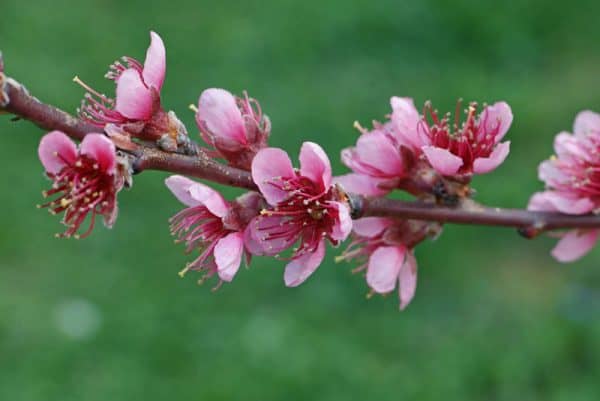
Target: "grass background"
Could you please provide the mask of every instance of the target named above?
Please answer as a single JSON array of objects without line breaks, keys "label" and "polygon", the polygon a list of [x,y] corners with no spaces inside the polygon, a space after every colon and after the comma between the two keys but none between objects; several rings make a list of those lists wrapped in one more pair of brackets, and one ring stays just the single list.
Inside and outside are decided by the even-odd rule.
[{"label": "grass background", "polygon": [[[209,286],[197,287],[193,278],[181,280],[176,274],[188,259],[169,237],[166,219],[181,207],[162,185],[164,174],[151,171],[135,178],[135,188],[120,196],[121,216],[113,231],[101,229],[85,241],[55,240],[52,234],[62,229],[57,220],[34,208],[47,184],[35,152],[41,132],[26,122],[12,123],[4,115],[0,120],[1,200],[0,229],[0,400],[98,400],[281,399],[292,400],[407,399],[430,400],[589,400],[599,396],[600,354],[600,254],[598,250],[574,265],[560,266],[547,255],[553,240],[524,241],[508,229],[447,226],[441,239],[418,246],[419,288],[410,309],[398,314],[396,297],[365,299],[365,280],[349,273],[351,265],[334,265],[332,251],[317,273],[298,289],[284,289],[282,263],[261,259],[214,295]],[[480,201],[506,207],[522,207],[541,185],[536,178],[536,164],[550,154],[553,134],[570,129],[576,112],[587,107],[600,112],[599,1],[550,2],[410,1],[136,1],[2,1],[0,8],[0,44],[9,74],[25,82],[37,97],[73,112],[83,93],[70,79],[76,75],[110,94],[111,84],[101,78],[109,64],[121,54],[143,59],[150,28],[160,32],[167,46],[168,72],[162,103],[178,113],[194,133],[193,114],[186,109],[204,88],[218,86],[239,93],[246,88],[274,121],[271,143],[295,154],[303,140],[319,141],[332,157],[336,174],[344,171],[336,155],[355,140],[354,119],[366,124],[389,112],[389,96],[413,96],[418,104],[430,98],[439,108],[453,110],[457,98],[490,102],[506,99],[514,109],[515,121],[509,135],[513,149],[507,162],[495,172],[474,182]]]}]

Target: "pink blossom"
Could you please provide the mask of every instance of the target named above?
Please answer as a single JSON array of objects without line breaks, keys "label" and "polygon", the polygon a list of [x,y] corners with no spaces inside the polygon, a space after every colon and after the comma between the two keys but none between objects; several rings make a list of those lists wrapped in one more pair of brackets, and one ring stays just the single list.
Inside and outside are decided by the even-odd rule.
[{"label": "pink blossom", "polygon": [[417,265],[412,248],[427,236],[430,228],[428,224],[423,222],[398,220],[390,218],[376,217],[367,217],[354,221],[353,232],[353,240],[344,252],[337,260],[350,260],[357,259],[363,262],[353,272],[358,272],[366,270],[366,282],[374,293],[386,294],[398,287],[400,306],[402,311],[411,301],[415,293],[417,278]]},{"label": "pink blossom", "polygon": [[348,207],[343,200],[343,196],[332,183],[330,162],[320,146],[311,142],[305,142],[302,146],[299,157],[301,166],[299,170],[295,170],[286,152],[276,148],[266,148],[258,152],[252,163],[252,174],[254,181],[271,207],[262,211],[250,224],[246,232],[247,244],[253,254],[275,255],[299,242],[293,253],[284,273],[284,280],[287,286],[296,286],[302,283],[315,271],[322,261],[325,253],[325,239],[336,245],[349,235],[352,225]]},{"label": "pink blossom", "polygon": [[[533,195],[528,206],[528,210],[556,212],[578,215],[597,212],[600,208],[600,160],[598,156],[600,148],[600,115],[590,111],[583,111],[576,116],[573,133],[561,132],[555,137],[554,146],[556,155],[541,163],[539,169],[539,178],[545,182],[547,190]],[[572,262],[582,257],[594,247],[600,231],[596,229],[578,229],[556,234],[562,238],[552,251],[553,257],[562,262]]]},{"label": "pink blossom", "polygon": [[510,142],[501,142],[512,122],[513,117],[510,107],[504,102],[499,102],[485,108],[481,114],[477,115],[477,103],[471,103],[468,108],[466,120],[460,124],[458,113],[460,109],[460,101],[457,105],[457,109],[452,122],[449,113],[440,118],[437,111],[433,110],[429,102],[425,106],[425,112],[430,120],[420,117],[411,99],[393,97],[391,101],[393,110],[391,132],[395,134],[400,141],[409,145],[415,153],[420,154],[427,160],[436,171],[445,176],[480,174],[488,173],[498,167],[505,159],[509,152]]},{"label": "pink blossom", "polygon": [[[93,133],[86,135],[79,148],[68,136],[59,131],[53,131],[43,136],[38,149],[39,157],[46,171],[47,176],[53,181],[52,189],[43,192],[44,197],[56,196],[53,200],[38,207],[48,207],[51,214],[64,213],[62,221],[68,228],[60,237],[68,237],[83,238],[90,234],[94,226],[97,215],[103,216],[106,227],[112,227],[117,217],[117,194],[123,187],[125,180],[118,163],[114,144],[105,135]],[[89,214],[90,220],[88,229],[82,234],[77,233]]]},{"label": "pink blossom", "polygon": [[258,151],[266,146],[271,127],[269,118],[262,113],[259,103],[245,93],[243,98],[236,97],[224,89],[211,88],[202,92],[198,102],[198,109],[196,113],[196,121],[202,137],[204,141],[215,149],[215,155],[226,159],[231,165],[249,170],[253,158]]},{"label": "pink blossom", "polygon": [[390,100],[390,104],[392,108],[392,112],[390,116],[390,132],[397,137],[399,141],[409,146],[414,153],[421,154],[421,148],[429,143],[419,133],[418,127],[422,121],[422,117],[419,113],[414,105],[413,99],[407,97],[403,98],[394,96]]},{"label": "pink blossom", "polygon": [[78,78],[74,78],[87,92],[78,113],[82,119],[99,127],[103,128],[109,123],[117,126],[129,134],[136,137],[149,140],[156,140],[167,137],[176,142],[178,135],[186,135],[185,129],[172,112],[167,113],[161,108],[160,93],[164,81],[166,70],[166,51],[162,40],[159,35],[154,32],[150,32],[151,41],[143,64],[131,57],[125,56],[113,63],[105,77],[116,82],[116,96],[114,100],[96,91],[84,83]]},{"label": "pink blossom", "polygon": [[241,197],[235,202],[226,202],[218,192],[203,184],[195,182],[185,177],[176,175],[166,179],[165,183],[178,200],[188,207],[170,219],[172,234],[178,238],[178,242],[186,242],[186,252],[191,252],[197,249],[201,253],[194,261],[190,262],[181,273],[182,277],[188,270],[196,270],[205,272],[200,281],[203,281],[216,273],[221,281],[229,282],[233,280],[240,266],[244,250],[244,237],[243,232],[250,218],[258,213],[260,196],[256,193],[250,193]]},{"label": "pink blossom", "polygon": [[362,134],[357,141],[356,146],[344,149],[341,153],[342,162],[355,173],[335,178],[347,191],[359,193],[369,196],[382,196],[397,186],[400,180],[406,177],[415,160],[410,150],[391,133],[389,123],[384,125],[376,124],[373,130],[368,131],[360,127]]}]

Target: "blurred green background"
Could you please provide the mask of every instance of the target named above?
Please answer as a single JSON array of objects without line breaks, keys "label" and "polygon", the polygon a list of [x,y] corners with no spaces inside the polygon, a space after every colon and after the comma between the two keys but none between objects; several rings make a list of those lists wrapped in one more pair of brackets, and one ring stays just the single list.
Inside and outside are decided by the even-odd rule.
[{"label": "blurred green background", "polygon": [[[35,151],[42,132],[25,122],[13,123],[4,115],[0,120],[1,195],[0,232],[0,400],[101,400],[278,399],[293,400],[406,399],[429,400],[592,400],[600,395],[600,277],[598,249],[575,265],[558,265],[548,254],[554,240],[525,241],[511,229],[447,226],[443,236],[416,249],[420,269],[417,296],[406,312],[398,313],[396,296],[366,300],[367,287],[362,277],[350,275],[351,265],[333,263],[334,250],[309,282],[296,289],[284,289],[282,263],[261,258],[214,294],[210,284],[198,287],[192,274],[182,280],[176,275],[188,258],[169,236],[166,219],[181,207],[162,185],[164,174],[151,171],[135,178],[135,187],[120,197],[121,216],[112,232],[101,228],[85,241],[54,240],[53,234],[62,229],[58,220],[34,208],[47,184]],[[110,94],[111,83],[101,78],[109,64],[123,54],[143,59],[152,28],[161,34],[167,46],[168,66],[162,104],[178,112],[194,135],[193,115],[187,108],[204,88],[218,86],[239,93],[245,89],[258,99],[274,125],[271,143],[295,154],[303,140],[319,141],[333,156],[335,173],[345,172],[336,155],[358,137],[351,125],[355,119],[366,125],[388,113],[391,95],[413,96],[418,104],[430,98],[441,110],[453,110],[457,98],[490,102],[506,99],[513,108],[515,120],[509,135],[513,150],[506,164],[475,184],[479,201],[505,207],[522,207],[541,185],[536,178],[537,163],[550,154],[553,134],[570,129],[576,112],[587,107],[600,112],[599,1],[550,2],[410,1],[134,1],[0,1],[0,41],[9,74],[23,81],[37,97],[73,112],[83,93],[71,80],[74,74]]]}]

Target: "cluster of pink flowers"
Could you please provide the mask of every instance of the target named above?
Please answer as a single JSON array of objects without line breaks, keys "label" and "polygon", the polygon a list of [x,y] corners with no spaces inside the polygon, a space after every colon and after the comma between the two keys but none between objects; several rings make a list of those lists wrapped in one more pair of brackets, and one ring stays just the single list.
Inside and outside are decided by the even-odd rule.
[{"label": "cluster of pink flowers", "polygon": [[481,114],[477,115],[477,104],[471,103],[467,108],[465,121],[459,122],[460,102],[458,102],[453,121],[449,113],[441,117],[428,101],[425,105],[423,115],[419,114],[411,98],[391,97],[392,112],[385,124],[375,123],[371,132],[359,126],[361,134],[355,147],[342,150],[342,162],[355,173],[340,177],[339,181],[350,191],[372,196],[381,196],[396,188],[402,189],[421,197],[426,195],[435,187],[434,183],[440,179],[468,183],[472,175],[488,173],[500,165],[508,155],[510,142],[501,142],[512,122],[512,112],[507,103],[501,102],[485,107]]},{"label": "cluster of pink flowers", "polygon": [[258,152],[252,161],[252,176],[261,193],[249,192],[233,202],[227,202],[215,191],[204,185],[179,176],[173,176],[167,179],[166,184],[176,197],[188,207],[171,219],[172,232],[185,242],[188,250],[199,249],[201,255],[183,270],[206,270],[203,279],[217,273],[221,281],[231,281],[238,269],[245,251],[248,261],[251,255],[266,255],[275,256],[297,244],[290,257],[284,275],[286,286],[297,286],[309,277],[321,263],[325,254],[325,240],[337,245],[349,235],[352,225],[348,207],[342,200],[343,196],[332,183],[331,169],[328,158],[322,149],[314,143],[305,142],[300,153],[301,167],[299,171],[294,169],[288,156],[282,149],[266,148]]},{"label": "cluster of pink flowers", "polygon": [[[474,174],[483,174],[492,171],[504,161],[509,152],[510,142],[501,142],[512,122],[512,111],[504,101],[486,107],[477,115],[477,104],[471,102],[467,107],[465,120],[461,122],[459,118],[461,102],[458,102],[454,118],[448,113],[442,116],[427,101],[420,115],[411,98],[391,97],[392,112],[385,123],[375,122],[372,131],[355,124],[361,133],[355,146],[342,151],[341,156],[343,163],[354,172],[337,178],[338,182],[348,191],[366,196],[383,196],[395,189],[403,190],[423,200],[446,203],[451,199],[459,199],[468,195],[468,184]],[[405,308],[413,297],[416,286],[417,266],[412,249],[420,242],[439,231],[438,224],[417,221],[370,217],[354,221],[353,240],[340,258],[345,260],[360,259],[365,262],[357,271],[366,270],[366,280],[373,292],[385,294],[393,290],[398,282],[401,309]]]},{"label": "cluster of pink flowers", "polygon": [[[539,165],[539,177],[546,185],[546,191],[535,193],[530,200],[528,208],[534,211],[546,211],[577,215],[592,213],[598,213],[600,209],[600,114],[589,111],[583,111],[576,116],[572,133],[562,132],[557,135],[554,142],[554,149],[557,154]],[[559,262],[571,262],[580,258],[590,251],[596,243],[600,232],[596,229],[577,229],[553,234],[561,238],[551,253]]]},{"label": "cluster of pink flowers", "polygon": [[[470,195],[469,184],[473,175],[491,172],[503,162],[509,153],[510,142],[503,140],[513,120],[511,108],[503,101],[484,107],[479,114],[477,103],[469,103],[462,121],[460,100],[454,114],[441,114],[426,102],[420,114],[411,98],[391,97],[391,113],[384,123],[375,122],[371,131],[355,123],[361,134],[355,145],[342,151],[341,160],[353,173],[333,178],[329,158],[318,144],[306,141],[299,151],[300,168],[295,168],[284,150],[267,146],[272,124],[257,102],[245,93],[240,98],[223,89],[211,88],[202,92],[194,109],[199,135],[208,148],[201,150],[189,139],[186,129],[173,113],[163,110],[160,97],[166,69],[166,53],[162,39],[151,31],[151,42],[143,64],[128,56],[111,65],[106,77],[116,82],[116,96],[112,100],[75,79],[88,90],[79,112],[81,118],[97,126],[100,133],[88,134],[79,147],[62,132],[55,131],[47,134],[40,143],[39,156],[53,185],[44,195],[53,199],[43,205],[54,214],[62,213],[67,230],[60,237],[86,237],[93,229],[97,215],[102,216],[107,227],[113,225],[117,215],[117,194],[131,180],[128,151],[136,150],[140,141],[149,141],[168,152],[195,154],[202,151],[250,174],[257,189],[230,201],[206,185],[177,174],[166,179],[166,185],[185,208],[170,219],[172,234],[186,246],[186,252],[198,254],[180,273],[201,271],[200,283],[214,276],[218,277],[217,287],[234,279],[244,258],[248,266],[253,255],[272,256],[286,261],[284,281],[288,287],[298,286],[314,273],[324,259],[327,243],[337,246],[350,237],[351,241],[338,260],[359,260],[361,264],[353,271],[364,272],[371,293],[387,294],[398,288],[400,309],[404,309],[414,297],[417,280],[417,264],[413,249],[426,238],[436,236],[441,230],[440,223],[384,217],[365,217],[352,221],[352,193],[367,198],[384,196],[394,190],[402,190],[425,202],[454,206]],[[555,140],[556,156],[540,165],[540,176],[548,190],[533,195],[529,206],[530,210],[582,214],[600,211],[600,115],[583,111],[575,121],[574,134],[560,133]],[[599,235],[599,230],[573,230],[563,234],[552,254],[560,261],[576,260],[592,248]],[[81,230],[87,220],[89,228]]]}]

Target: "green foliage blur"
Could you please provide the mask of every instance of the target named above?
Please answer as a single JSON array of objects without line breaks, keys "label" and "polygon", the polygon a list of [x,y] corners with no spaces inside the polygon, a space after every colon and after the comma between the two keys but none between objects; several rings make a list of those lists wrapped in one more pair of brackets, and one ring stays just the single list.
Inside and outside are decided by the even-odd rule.
[{"label": "green foliage blur", "polygon": [[[352,265],[333,263],[334,249],[311,279],[297,289],[283,288],[283,262],[259,259],[216,293],[210,291],[211,283],[198,287],[192,273],[182,280],[176,274],[190,258],[170,238],[166,219],[181,207],[162,184],[166,175],[153,171],[135,177],[135,187],[120,196],[121,215],[113,231],[100,227],[88,240],[57,240],[52,235],[62,229],[58,219],[34,208],[47,184],[35,151],[42,132],[28,122],[11,122],[9,116],[0,116],[0,194],[0,400],[345,400],[536,400],[592,400],[600,394],[600,249],[573,265],[559,265],[548,256],[554,239],[522,240],[512,229],[448,226],[438,240],[418,246],[419,280],[416,298],[406,312],[399,313],[396,295],[366,299],[367,287],[362,277],[350,273]],[[356,141],[355,119],[366,125],[388,113],[391,95],[414,97],[418,105],[429,99],[441,110],[453,110],[457,97],[482,102],[509,101],[516,119],[509,133],[513,149],[506,163],[488,176],[476,179],[477,200],[499,206],[523,208],[532,192],[542,188],[535,175],[538,162],[552,154],[551,138],[560,130],[570,130],[575,114],[586,107],[600,112],[600,1],[551,2],[547,1],[485,2],[471,0],[381,1],[104,1],[0,1],[0,48],[4,53],[7,73],[23,81],[38,98],[74,112],[84,92],[70,80],[76,75],[110,95],[113,85],[102,77],[109,64],[123,54],[143,59],[152,28],[161,34],[167,46],[168,64],[162,104],[178,113],[195,136],[194,116],[187,108],[205,87],[224,87],[238,94],[245,89],[258,100],[273,122],[272,145],[285,148],[295,157],[303,140],[319,141],[332,157],[335,173],[344,173],[338,151]],[[240,191],[226,189],[229,197]]]}]

